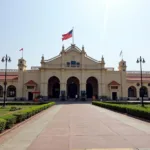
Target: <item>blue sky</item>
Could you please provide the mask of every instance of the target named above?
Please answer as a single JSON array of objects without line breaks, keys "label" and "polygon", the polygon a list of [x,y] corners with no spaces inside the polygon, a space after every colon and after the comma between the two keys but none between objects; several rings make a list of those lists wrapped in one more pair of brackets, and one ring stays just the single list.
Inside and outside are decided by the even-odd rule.
[{"label": "blue sky", "polygon": [[[24,57],[27,62],[28,69],[32,66],[39,66],[42,54],[44,54],[46,60],[59,54],[63,43],[66,48],[71,45],[72,39],[62,42],[61,38],[62,34],[66,33],[74,27],[74,40],[77,47],[81,48],[83,44],[88,55],[100,61],[102,55],[103,55],[106,63],[106,67],[113,67],[117,69],[120,59],[119,54],[122,48],[124,58],[127,62],[128,70],[139,70],[139,64],[136,64],[136,59],[140,56],[145,58],[146,62],[143,66],[143,70],[150,70],[150,61],[149,57],[150,45],[150,0],[0,0],[0,58],[6,54],[11,55],[12,62],[8,64],[8,68],[17,68],[17,64],[18,60],[21,56],[20,48],[24,47]],[[0,68],[4,68],[4,64],[0,62]]]}]

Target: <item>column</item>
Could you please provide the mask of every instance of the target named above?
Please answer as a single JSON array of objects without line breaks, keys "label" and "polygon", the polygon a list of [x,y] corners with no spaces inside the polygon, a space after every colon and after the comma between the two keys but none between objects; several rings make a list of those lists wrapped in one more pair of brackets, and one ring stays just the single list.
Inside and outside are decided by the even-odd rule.
[{"label": "column", "polygon": [[100,93],[104,96],[106,96],[105,85],[106,84],[102,83],[102,93]]},{"label": "column", "polygon": [[67,96],[66,83],[65,82],[61,82],[60,85],[60,99],[64,98],[63,99],[65,98],[66,100]]},{"label": "column", "polygon": [[102,83],[99,83],[98,86],[98,97],[100,98],[102,95]]},{"label": "column", "polygon": [[44,83],[41,83],[40,86],[40,92],[43,97],[44,95]]},{"label": "column", "polygon": [[137,98],[141,99],[140,98],[140,93],[139,95],[140,91],[140,88],[137,88],[136,90],[137,94]]},{"label": "column", "polygon": [[80,86],[80,91],[86,91],[86,83],[81,83]]},{"label": "column", "polygon": [[148,100],[150,97],[150,89],[148,87]]},{"label": "column", "polygon": [[44,97],[47,98],[48,98],[48,83],[44,83],[43,88],[44,86],[43,90],[44,88],[43,94],[44,92]]}]

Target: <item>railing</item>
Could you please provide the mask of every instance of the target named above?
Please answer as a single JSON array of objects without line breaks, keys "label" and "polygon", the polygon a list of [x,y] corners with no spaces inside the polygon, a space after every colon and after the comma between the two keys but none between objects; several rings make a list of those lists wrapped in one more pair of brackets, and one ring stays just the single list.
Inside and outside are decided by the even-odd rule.
[{"label": "railing", "polygon": [[99,64],[93,65],[80,65],[82,64],[78,65],[74,65],[70,64],[71,65],[63,64],[47,64],[42,66],[44,67],[42,68],[48,68],[52,69],[50,68],[62,69],[60,68],[65,67],[65,69],[73,69],[77,68],[78,69],[82,67],[84,68],[82,69],[101,69]]},{"label": "railing", "polygon": [[39,72],[39,70],[26,70],[26,72]]},{"label": "railing", "polygon": [[107,71],[114,71],[114,68],[110,67],[109,67],[105,69],[107,69]]},{"label": "railing", "polygon": [[[7,69],[7,72],[18,72],[18,69]],[[5,69],[0,69],[0,72],[5,72]]]},{"label": "railing", "polygon": [[31,70],[39,70],[40,66],[33,66],[32,65]]},{"label": "railing", "polygon": [[[129,71],[125,72],[128,74],[140,74],[140,71]],[[142,71],[142,74],[150,74],[150,71]]]}]

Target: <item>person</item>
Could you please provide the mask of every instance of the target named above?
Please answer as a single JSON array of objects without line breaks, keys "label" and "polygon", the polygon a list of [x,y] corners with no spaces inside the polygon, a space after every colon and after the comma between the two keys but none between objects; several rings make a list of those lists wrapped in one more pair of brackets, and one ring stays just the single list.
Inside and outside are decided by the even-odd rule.
[{"label": "person", "polygon": [[76,93],[75,98],[77,101],[78,96]]}]

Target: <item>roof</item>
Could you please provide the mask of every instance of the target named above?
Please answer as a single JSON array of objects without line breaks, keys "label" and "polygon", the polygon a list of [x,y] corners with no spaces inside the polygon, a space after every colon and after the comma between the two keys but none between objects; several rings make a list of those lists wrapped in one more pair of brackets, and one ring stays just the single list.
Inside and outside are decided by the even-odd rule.
[{"label": "roof", "polygon": [[109,86],[112,85],[117,86],[121,84],[117,83],[119,82],[113,81],[108,84]]},{"label": "roof", "polygon": [[37,83],[32,80],[29,80],[29,81],[24,84],[26,85],[37,85]]},{"label": "roof", "polygon": [[[17,80],[18,79],[18,75],[7,75],[6,78],[8,80]],[[0,80],[5,80],[5,75],[0,75]]]}]

